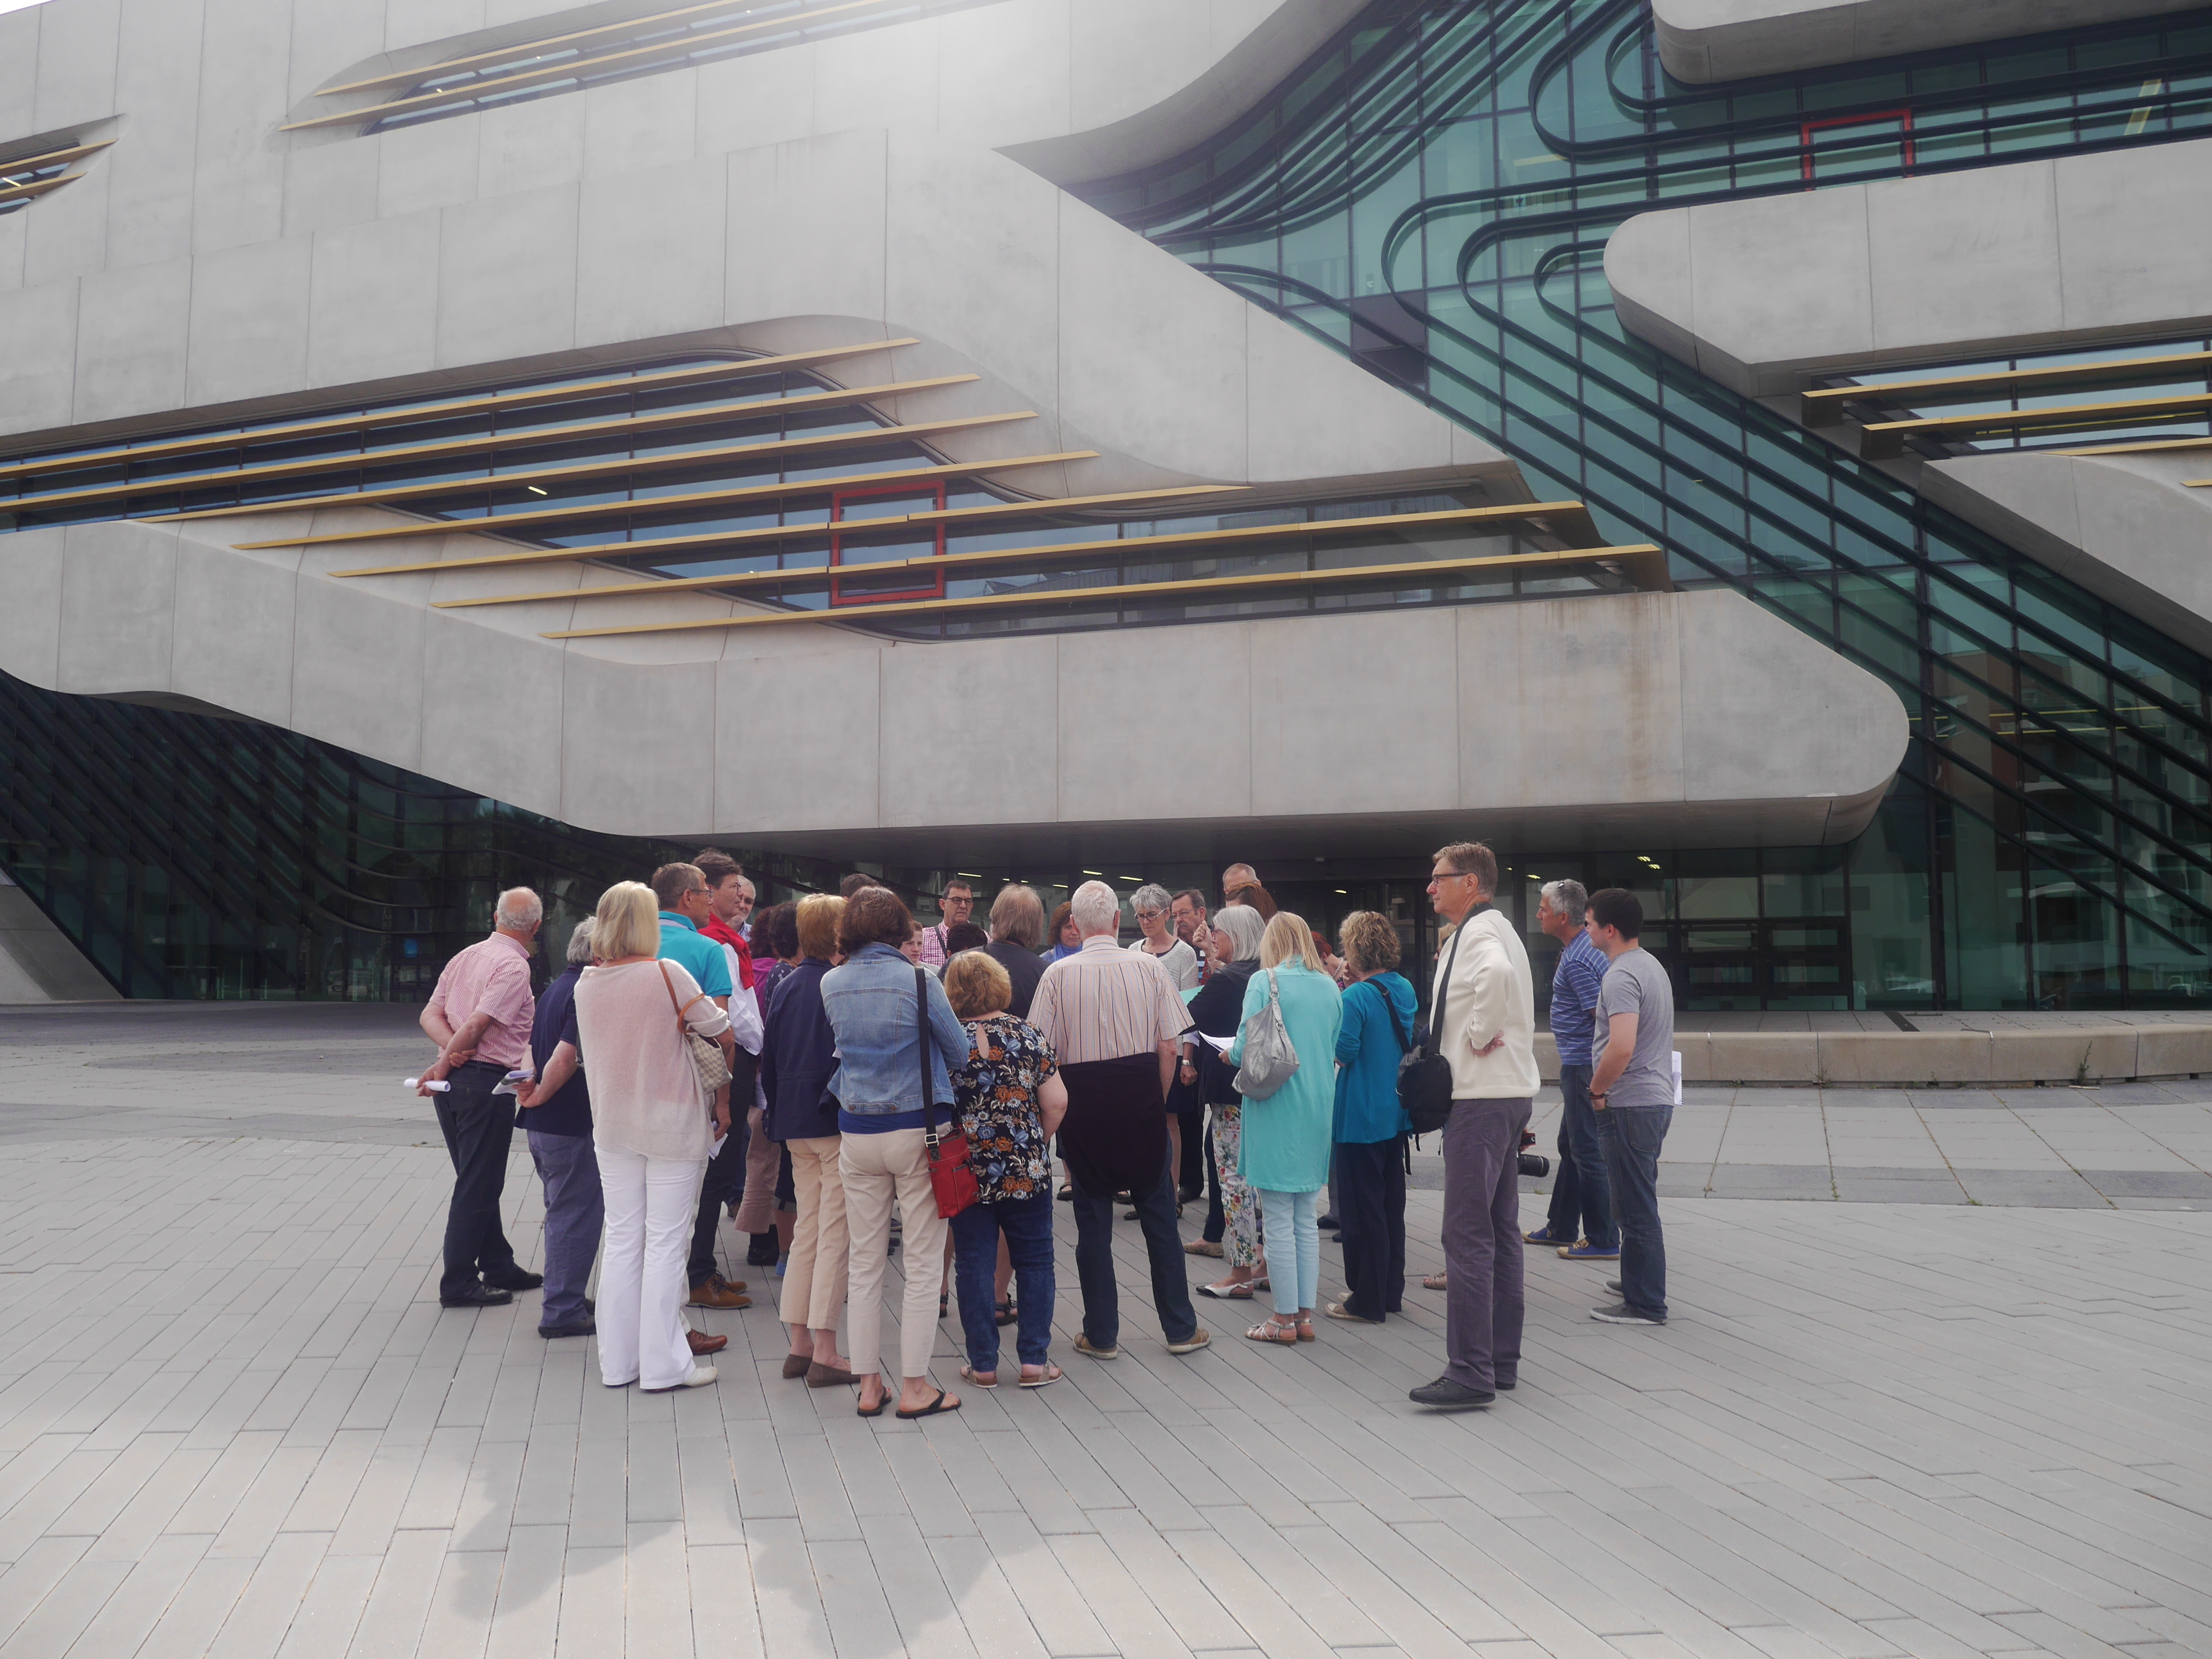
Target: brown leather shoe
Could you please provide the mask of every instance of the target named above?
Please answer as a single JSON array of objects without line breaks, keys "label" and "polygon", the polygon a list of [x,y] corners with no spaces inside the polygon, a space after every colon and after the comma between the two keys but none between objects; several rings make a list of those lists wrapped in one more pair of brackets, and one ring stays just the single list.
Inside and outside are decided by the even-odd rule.
[{"label": "brown leather shoe", "polygon": [[750,1297],[743,1294],[743,1285],[732,1285],[717,1273],[691,1285],[689,1304],[692,1307],[728,1310],[743,1309],[751,1305]]},{"label": "brown leather shoe", "polygon": [[817,1364],[811,1364],[805,1376],[807,1385],[811,1389],[851,1385],[860,1382],[861,1378],[848,1369],[829,1367]]},{"label": "brown leather shoe", "polygon": [[810,1355],[787,1354],[783,1361],[781,1374],[783,1379],[791,1380],[807,1376],[812,1363]]},{"label": "brown leather shoe", "polygon": [[711,1335],[687,1329],[687,1340],[691,1353],[696,1356],[703,1356],[719,1352],[728,1345],[729,1338],[726,1335]]}]

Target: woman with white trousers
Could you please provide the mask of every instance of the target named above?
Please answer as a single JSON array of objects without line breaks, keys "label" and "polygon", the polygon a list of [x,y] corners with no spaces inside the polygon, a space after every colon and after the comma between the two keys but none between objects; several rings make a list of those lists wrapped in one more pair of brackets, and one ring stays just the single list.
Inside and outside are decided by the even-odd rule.
[{"label": "woman with white trousers", "polygon": [[686,1267],[711,1133],[707,1103],[684,1033],[718,1039],[729,1057],[729,1019],[679,963],[658,959],[660,939],[657,901],[642,884],[624,881],[606,890],[597,908],[593,939],[601,963],[583,974],[575,993],[580,1054],[592,1091],[594,1143],[605,1196],[605,1235],[596,1317],[601,1378],[609,1388],[637,1383],[649,1393],[712,1383],[717,1370],[693,1361],[680,1309],[688,1293]]}]

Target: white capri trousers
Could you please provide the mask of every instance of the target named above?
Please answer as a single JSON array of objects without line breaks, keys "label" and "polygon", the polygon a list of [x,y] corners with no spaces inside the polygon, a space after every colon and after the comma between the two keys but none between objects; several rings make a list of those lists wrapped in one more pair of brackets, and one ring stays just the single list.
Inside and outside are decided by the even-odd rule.
[{"label": "white capri trousers", "polygon": [[681,1309],[688,1296],[687,1264],[705,1164],[702,1161],[660,1159],[601,1143],[596,1148],[605,1199],[605,1237],[595,1319],[602,1380],[610,1388],[635,1382],[647,1389],[681,1386],[694,1369]]}]

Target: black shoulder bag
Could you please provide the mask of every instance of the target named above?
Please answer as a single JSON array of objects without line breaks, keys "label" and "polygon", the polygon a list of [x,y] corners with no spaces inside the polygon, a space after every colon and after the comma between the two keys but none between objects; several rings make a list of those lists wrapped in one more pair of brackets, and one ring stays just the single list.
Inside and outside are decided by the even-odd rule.
[{"label": "black shoulder bag", "polygon": [[1413,1133],[1419,1135],[1441,1130],[1451,1113],[1453,1078],[1449,1060],[1442,1053],[1443,1014],[1449,991],[1452,968],[1465,922],[1455,933],[1428,1027],[1419,1044],[1410,1048],[1401,1060],[1398,1077],[1398,1097],[1410,1116]]}]

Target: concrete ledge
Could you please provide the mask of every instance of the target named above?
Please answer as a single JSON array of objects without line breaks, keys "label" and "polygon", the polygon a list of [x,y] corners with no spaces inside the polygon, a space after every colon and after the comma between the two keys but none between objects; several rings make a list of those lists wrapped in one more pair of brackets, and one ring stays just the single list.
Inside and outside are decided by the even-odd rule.
[{"label": "concrete ledge", "polygon": [[[1897,1031],[1680,1031],[1676,1041],[1687,1084],[1880,1087],[1977,1087],[2112,1083],[2212,1073],[2212,1024],[2088,1026],[2040,1030]],[[1540,1074],[1554,1084],[1559,1073],[1555,1048],[1548,1034],[1540,1034],[1535,1045]]]}]

